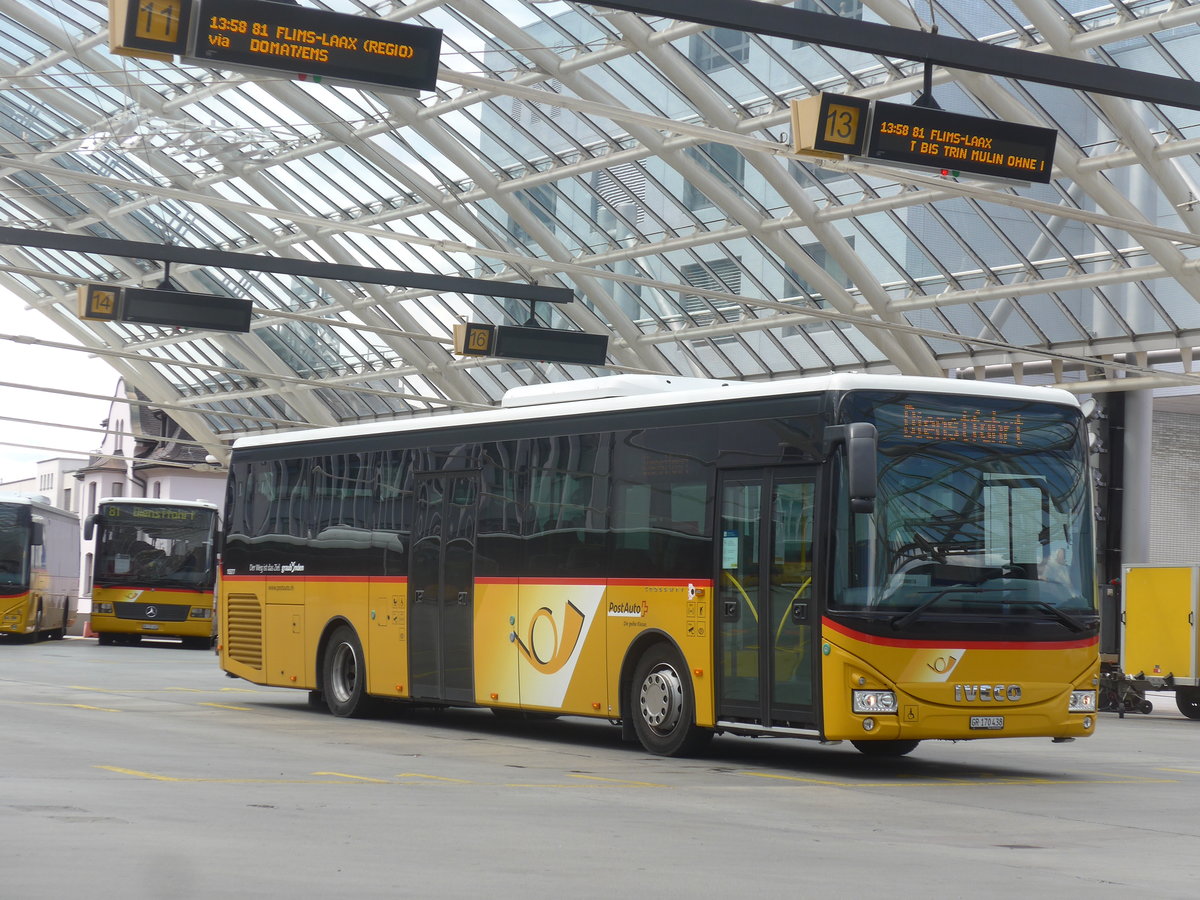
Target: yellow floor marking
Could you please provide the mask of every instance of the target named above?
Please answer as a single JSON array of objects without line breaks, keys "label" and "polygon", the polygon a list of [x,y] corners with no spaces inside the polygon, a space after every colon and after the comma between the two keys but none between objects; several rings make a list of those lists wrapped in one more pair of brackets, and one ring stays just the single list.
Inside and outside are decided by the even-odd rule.
[{"label": "yellow floor marking", "polygon": [[[99,765],[94,768],[153,781],[179,783],[232,784],[301,784],[324,785],[344,785],[348,782],[341,780],[312,780],[308,779],[228,778],[174,777],[147,772],[112,766]],[[380,781],[389,784],[394,782]]]},{"label": "yellow floor marking", "polygon": [[120,709],[95,706],[85,704],[73,703],[63,703],[23,701],[21,705],[37,705],[44,706],[73,708],[98,711],[115,712],[122,712]]},{"label": "yellow floor marking", "polygon": [[158,775],[151,773],[111,766],[100,765],[95,767],[97,768],[118,773],[156,781],[175,782],[194,780]]},{"label": "yellow floor marking", "polygon": [[317,776],[330,776],[364,782],[383,784],[392,784],[395,782],[385,779],[380,779],[343,773],[337,772],[328,772],[323,771],[311,773]]},{"label": "yellow floor marking", "polygon": [[568,777],[601,782],[634,786],[647,787],[668,787],[666,785],[655,783],[620,779],[616,779],[580,774],[568,773]]},{"label": "yellow floor marking", "polygon": [[437,776],[419,773],[400,773],[395,777],[402,778],[425,779],[449,783],[464,784],[469,784],[473,783],[467,780]]},{"label": "yellow floor marking", "polygon": [[1181,773],[1183,774],[1200,775],[1200,770],[1188,769],[1168,768],[1160,768],[1160,771]]},{"label": "yellow floor marking", "polygon": [[832,786],[849,786],[848,782],[833,781],[809,778],[804,778],[796,776],[789,776],[758,772],[746,772],[742,774],[754,777],[791,781],[821,785]]},{"label": "yellow floor marking", "polygon": [[110,694],[162,693],[179,692],[206,693],[218,692],[257,693],[276,693],[276,691],[226,687],[216,689],[202,689],[183,687],[174,687],[139,689],[135,688],[123,689],[116,689],[77,685],[69,685],[69,689],[76,690]]},{"label": "yellow floor marking", "polygon": [[197,705],[200,705],[238,711],[253,711],[253,708],[236,706],[211,702],[202,702]]}]

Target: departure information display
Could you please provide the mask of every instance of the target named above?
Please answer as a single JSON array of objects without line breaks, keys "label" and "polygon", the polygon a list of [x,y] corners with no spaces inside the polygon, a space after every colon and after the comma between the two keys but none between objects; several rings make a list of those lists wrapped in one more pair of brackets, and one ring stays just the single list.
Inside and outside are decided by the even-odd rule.
[{"label": "departure information display", "polygon": [[875,101],[864,155],[869,159],[894,163],[916,165],[998,178],[1045,183],[1050,181],[1057,131],[1051,129],[953,113],[939,109]]},{"label": "departure information display", "polygon": [[1057,130],[950,112],[934,107],[906,105],[827,93],[791,102],[794,153],[828,157],[857,157],[894,165],[937,170],[954,178],[961,174],[1014,181],[1048,183],[1051,179]]},{"label": "departure information display", "polygon": [[442,30],[377,18],[327,11],[262,0],[194,0],[188,59],[214,68],[280,72],[320,81],[363,86],[380,86],[408,92],[435,88],[442,37]]}]

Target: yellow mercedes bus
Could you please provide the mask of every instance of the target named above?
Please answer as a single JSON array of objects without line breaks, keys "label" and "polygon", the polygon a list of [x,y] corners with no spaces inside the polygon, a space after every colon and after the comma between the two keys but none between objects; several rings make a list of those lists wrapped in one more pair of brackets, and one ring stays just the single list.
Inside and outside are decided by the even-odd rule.
[{"label": "yellow mercedes bus", "polygon": [[90,626],[101,644],[139,643],[143,636],[180,639],[184,644],[199,648],[212,647],[219,512],[217,505],[202,501],[185,501],[139,498],[106,498],[99,501],[97,513],[85,520],[85,538],[96,540],[92,568],[92,604]]},{"label": "yellow mercedes bus", "polygon": [[75,620],[78,596],[80,529],[78,515],[50,505],[44,498],[0,493],[0,633],[34,641],[47,637],[62,639]]},{"label": "yellow mercedes bus", "polygon": [[219,657],[225,672],[258,684],[302,688],[337,716],[364,715],[377,699],[544,714],[590,716],[619,722],[624,737],[659,755],[688,754],[719,733],[849,742],[867,754],[901,755],[925,741],[1036,736],[1061,741],[1091,735],[1096,721],[1099,629],[1085,432],[1076,398],[1058,389],[927,378],[843,375],[756,384],[625,375],[511,391],[496,410],[243,438],[232,449],[219,605]]}]

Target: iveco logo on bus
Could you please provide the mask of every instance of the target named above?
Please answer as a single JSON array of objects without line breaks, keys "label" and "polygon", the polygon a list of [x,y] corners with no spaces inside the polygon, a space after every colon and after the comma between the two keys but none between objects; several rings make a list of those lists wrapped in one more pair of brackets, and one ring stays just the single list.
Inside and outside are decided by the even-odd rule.
[{"label": "iveco logo on bus", "polygon": [[956,702],[990,702],[1019,701],[1022,696],[1022,689],[1020,685],[1014,684],[955,684],[954,689],[954,698]]}]

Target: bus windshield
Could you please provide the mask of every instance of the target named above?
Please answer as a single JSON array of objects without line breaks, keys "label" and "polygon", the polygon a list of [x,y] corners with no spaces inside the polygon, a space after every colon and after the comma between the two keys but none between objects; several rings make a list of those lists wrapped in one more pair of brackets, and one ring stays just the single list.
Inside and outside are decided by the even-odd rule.
[{"label": "bus windshield", "polygon": [[1079,617],[1094,613],[1092,520],[1085,448],[1078,410],[1058,405],[935,395],[865,395],[848,397],[845,420],[874,422],[878,431],[878,494],[874,514],[853,514],[845,497],[839,504],[839,546],[833,606],[888,614],[897,631],[937,613],[993,615],[1025,612],[1055,619],[1074,631],[1085,627]]},{"label": "bus windshield", "polygon": [[22,515],[24,508],[13,504],[0,504],[0,587],[23,587],[28,584],[29,542],[29,525],[27,515]]},{"label": "bus windshield", "polygon": [[212,586],[215,574],[214,555],[214,534],[215,512],[209,509],[165,507],[114,507],[103,509],[98,522],[99,528],[95,565],[95,584],[103,586],[122,585],[145,587],[207,588]]}]

